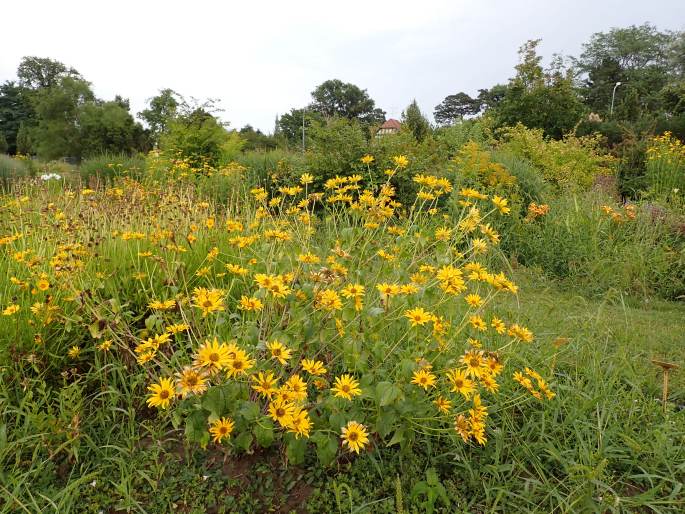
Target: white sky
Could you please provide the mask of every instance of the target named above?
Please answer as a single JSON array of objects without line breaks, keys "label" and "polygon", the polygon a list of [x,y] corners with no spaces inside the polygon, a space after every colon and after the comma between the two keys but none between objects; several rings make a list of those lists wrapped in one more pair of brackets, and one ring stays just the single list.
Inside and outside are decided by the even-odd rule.
[{"label": "white sky", "polygon": [[309,103],[311,91],[323,81],[334,77],[364,87],[388,116],[397,118],[414,97],[428,116],[444,97],[463,90],[470,94],[512,77],[518,47],[528,39],[543,38],[540,50],[546,58],[557,52],[575,56],[593,32],[650,21],[660,29],[685,30],[685,0],[414,0],[262,1],[242,2],[198,0],[119,0],[115,2],[63,0],[25,0],[2,2],[0,31],[0,81],[14,78],[21,56],[30,55],[53,58],[77,69],[92,85],[98,97],[111,100],[116,93],[130,99],[133,112],[138,112],[159,89],[169,87],[186,96],[220,98],[225,118],[236,129],[248,123],[271,133],[276,115]]}]

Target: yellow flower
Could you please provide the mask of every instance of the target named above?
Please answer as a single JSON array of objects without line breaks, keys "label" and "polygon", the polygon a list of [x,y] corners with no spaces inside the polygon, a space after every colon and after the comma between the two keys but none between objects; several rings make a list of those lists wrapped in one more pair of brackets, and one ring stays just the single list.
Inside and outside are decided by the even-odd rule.
[{"label": "yellow flower", "polygon": [[249,273],[249,270],[238,265],[229,263],[225,265],[225,267],[230,273],[241,276],[245,275]]},{"label": "yellow flower", "polygon": [[309,417],[309,413],[304,409],[299,408],[295,408],[291,417],[290,426],[288,431],[295,434],[297,440],[301,435],[308,439],[312,424],[312,423]]},{"label": "yellow flower", "polygon": [[479,316],[475,315],[473,315],[469,317],[469,322],[476,330],[484,332],[487,331],[487,325],[483,319]]},{"label": "yellow flower", "polygon": [[173,335],[189,330],[189,325],[185,324],[181,323],[183,324],[173,324],[168,326],[165,331],[170,334],[174,334]]},{"label": "yellow flower", "polygon": [[231,360],[230,347],[224,343],[219,343],[216,337],[212,341],[206,340],[204,344],[198,349],[195,355],[194,366],[204,368],[211,372],[218,371],[227,367]]},{"label": "yellow flower", "polygon": [[159,382],[148,386],[148,389],[151,393],[146,403],[151,407],[158,407],[163,409],[167,409],[174,396],[175,392],[174,385],[171,378],[161,378]]},{"label": "yellow flower", "polygon": [[471,426],[468,419],[461,413],[455,420],[454,426],[455,430],[462,438],[463,442],[468,442],[471,434]]},{"label": "yellow flower", "polygon": [[322,362],[317,360],[317,361],[312,360],[304,359],[301,364],[303,369],[310,374],[316,376],[324,375],[327,371]]},{"label": "yellow flower", "polygon": [[111,348],[112,342],[111,340],[105,340],[97,346],[98,349],[105,352],[110,350],[109,349]]},{"label": "yellow flower", "polygon": [[302,380],[300,376],[296,374],[292,376],[285,382],[284,387],[291,393],[293,398],[299,402],[307,399],[307,384]]},{"label": "yellow flower", "polygon": [[206,391],[208,385],[205,377],[203,373],[191,367],[184,367],[182,371],[176,374],[177,378],[176,383],[177,388],[182,398],[184,398],[191,394],[201,394]]},{"label": "yellow flower", "polygon": [[441,228],[436,229],[434,236],[437,242],[438,241],[448,241],[450,238],[452,233],[451,229],[445,227],[441,227]]},{"label": "yellow flower", "polygon": [[413,384],[415,384],[427,390],[431,387],[435,387],[436,380],[436,376],[426,368],[417,370],[413,374],[413,378],[411,382]]},{"label": "yellow flower", "polygon": [[271,399],[273,394],[277,391],[277,380],[274,376],[273,372],[269,371],[270,372],[260,372],[256,375],[252,375],[252,380],[256,383],[251,387],[253,389],[266,398]]},{"label": "yellow flower", "polygon": [[310,174],[309,173],[305,173],[301,175],[299,180],[302,185],[306,185],[311,183],[314,181],[314,177]]},{"label": "yellow flower", "polygon": [[161,310],[163,311],[173,309],[176,305],[176,301],[172,299],[164,301],[154,300],[148,303],[148,308],[155,310]]},{"label": "yellow flower", "polygon": [[37,288],[41,291],[45,291],[49,289],[50,287],[50,283],[45,279],[41,279],[36,283]]},{"label": "yellow flower", "polygon": [[445,414],[449,413],[450,410],[452,406],[452,402],[449,400],[440,395],[433,403],[437,406],[438,410],[442,413]]},{"label": "yellow flower", "polygon": [[363,164],[369,165],[374,162],[374,158],[372,155],[366,154],[360,159]]},{"label": "yellow flower", "polygon": [[334,310],[338,310],[342,309],[342,302],[337,292],[331,289],[327,289],[320,292],[316,294],[316,300],[315,304],[316,308],[329,311]]},{"label": "yellow flower", "polygon": [[77,359],[80,355],[81,351],[80,347],[79,347],[75,345],[68,350],[68,356],[73,359]]},{"label": "yellow flower", "polygon": [[229,418],[223,417],[218,419],[211,424],[209,431],[213,436],[213,442],[217,443],[221,442],[224,438],[229,438],[234,429],[234,422]]},{"label": "yellow flower", "polygon": [[499,359],[495,354],[492,354],[486,358],[486,365],[488,369],[490,374],[494,377],[500,374],[504,367],[501,363]]},{"label": "yellow flower", "polygon": [[248,297],[243,294],[239,302],[238,309],[246,311],[259,311],[263,309],[263,304],[260,299],[253,297]]},{"label": "yellow flower", "polygon": [[506,331],[506,326],[504,322],[500,319],[496,317],[493,317],[491,322],[491,326],[494,328],[497,333],[501,335],[505,333]]},{"label": "yellow flower", "polygon": [[421,306],[413,309],[405,311],[405,317],[409,319],[413,328],[418,325],[422,326],[433,319],[433,314],[425,310]]},{"label": "yellow flower", "polygon": [[295,407],[291,402],[287,402],[281,399],[277,399],[269,404],[268,409],[269,417],[284,427],[292,427],[292,419],[295,412]]},{"label": "yellow flower", "polygon": [[359,396],[363,391],[359,388],[359,384],[350,374],[344,374],[335,379],[334,387],[330,389],[336,397],[344,398],[348,400],[352,400],[353,396]]},{"label": "yellow flower", "polygon": [[346,444],[350,450],[359,454],[360,450],[364,448],[369,441],[368,437],[368,433],[365,426],[355,421],[349,421],[345,427],[342,427],[342,431],[341,438],[344,445]]},{"label": "yellow flower", "polygon": [[517,324],[513,324],[508,330],[508,335],[518,340],[528,343],[532,342],[534,338],[533,333],[528,329]]},{"label": "yellow flower", "polygon": [[483,305],[483,301],[479,294],[469,294],[464,298],[467,304],[472,307],[477,308]]},{"label": "yellow flower", "polygon": [[320,262],[320,258],[317,256],[311,253],[307,253],[305,254],[301,254],[299,255],[297,260],[302,263],[309,264],[316,264]]},{"label": "yellow flower", "polygon": [[491,200],[492,202],[501,214],[509,214],[511,210],[508,206],[508,200],[499,196],[495,195]]},{"label": "yellow flower", "polygon": [[16,304],[11,304],[3,310],[2,315],[5,316],[11,316],[18,312],[20,310],[20,306]]},{"label": "yellow flower", "polygon": [[235,377],[239,375],[246,375],[248,370],[252,368],[255,361],[249,359],[249,355],[244,350],[236,349],[233,353],[232,357],[229,358],[229,361],[226,367],[229,377]]},{"label": "yellow flower", "polygon": [[195,288],[193,292],[193,306],[197,307],[201,309],[204,317],[213,312],[221,311],[225,310],[223,298],[225,293],[223,290],[219,289]]},{"label": "yellow flower", "polygon": [[397,168],[405,168],[408,166],[409,162],[408,158],[406,156],[402,155],[397,155],[392,158],[393,161]]},{"label": "yellow flower", "polygon": [[377,290],[381,293],[382,297],[387,298],[396,295],[400,293],[400,287],[395,284],[384,283],[380,283],[376,285]]},{"label": "yellow flower", "polygon": [[281,365],[285,365],[290,358],[292,351],[276,340],[266,344],[267,349],[271,352],[271,358],[278,360]]},{"label": "yellow flower", "polygon": [[460,358],[460,362],[466,366],[466,375],[472,377],[480,377],[487,372],[486,362],[483,357],[483,352],[476,350],[469,350]]},{"label": "yellow flower", "polygon": [[452,369],[447,372],[447,377],[452,386],[451,391],[462,394],[467,399],[475,389],[474,381],[467,378],[463,371],[456,369]]}]

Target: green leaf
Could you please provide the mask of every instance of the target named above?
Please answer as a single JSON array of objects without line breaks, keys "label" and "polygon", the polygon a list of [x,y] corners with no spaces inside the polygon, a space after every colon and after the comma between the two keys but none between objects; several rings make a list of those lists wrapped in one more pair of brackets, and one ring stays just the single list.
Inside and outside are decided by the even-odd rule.
[{"label": "green leaf", "polygon": [[336,432],[339,432],[344,425],[346,424],[346,420],[345,416],[341,413],[333,412],[329,417],[329,424],[331,429]]},{"label": "green leaf", "polygon": [[256,439],[257,444],[264,448],[270,447],[273,442],[274,438],[274,426],[272,421],[268,418],[264,418],[259,420],[253,429],[253,433]]},{"label": "green leaf", "polygon": [[383,382],[379,382],[376,386],[376,400],[379,407],[382,407],[390,405],[396,401],[398,397],[400,397],[402,393],[401,389],[395,385],[389,382],[385,381]]},{"label": "green leaf", "polygon": [[404,439],[404,428],[400,428],[396,430],[391,439],[387,444],[388,447],[397,444],[401,443]]},{"label": "green leaf", "polygon": [[305,439],[297,439],[293,436],[289,440],[286,445],[286,455],[288,460],[291,464],[296,465],[302,464],[304,460],[307,443]]},{"label": "green leaf", "polygon": [[236,395],[236,391],[231,386],[231,384],[220,385],[209,388],[203,397],[202,402],[202,407],[210,411],[213,417],[216,418],[226,415],[228,413]]},{"label": "green leaf", "polygon": [[385,437],[393,430],[397,417],[396,411],[391,408],[390,409],[386,409],[381,412],[378,417],[375,424],[375,430],[381,437]]},{"label": "green leaf", "polygon": [[316,445],[317,456],[321,465],[326,466],[330,465],[334,461],[338,448],[338,438],[331,435],[327,435],[323,433],[317,433],[312,439]]},{"label": "green leaf", "polygon": [[206,445],[209,440],[209,434],[206,414],[202,410],[197,410],[187,416],[186,421],[185,434],[189,441],[195,442]]},{"label": "green leaf", "polygon": [[253,439],[253,435],[249,432],[242,432],[234,441],[234,445],[239,448],[245,451],[248,451],[252,443]]},{"label": "green leaf", "polygon": [[244,417],[246,421],[250,422],[255,420],[259,417],[260,413],[259,407],[256,403],[249,401],[245,401],[239,411],[240,415]]}]

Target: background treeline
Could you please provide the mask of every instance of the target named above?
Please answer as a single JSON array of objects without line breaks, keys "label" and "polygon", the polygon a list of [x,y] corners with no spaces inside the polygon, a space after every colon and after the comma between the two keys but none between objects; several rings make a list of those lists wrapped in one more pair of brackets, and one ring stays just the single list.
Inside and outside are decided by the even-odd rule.
[{"label": "background treeline", "polygon": [[[685,35],[681,32],[660,31],[652,25],[646,24],[594,34],[577,57],[553,56],[548,67],[543,67],[537,49],[540,40],[527,41],[520,49],[520,61],[508,83],[483,87],[474,97],[462,91],[449,94],[434,110],[435,127],[428,122],[414,101],[401,115],[417,140],[441,134],[445,128],[473,118],[487,118],[493,128],[523,124],[527,127],[542,129],[546,137],[558,139],[571,132],[581,135],[596,132],[603,134],[605,144],[624,159],[629,169],[637,160],[634,153],[648,136],[669,130],[681,140],[685,134]],[[210,159],[217,159],[226,143],[243,151],[281,149],[301,150],[303,121],[306,141],[322,136],[316,129],[332,124],[341,132],[360,132],[368,141],[385,118],[385,114],[363,88],[337,80],[328,80],[312,91],[312,102],[307,106],[293,109],[277,118],[273,133],[267,135],[248,125],[239,130],[230,130],[216,117],[219,111],[215,101],[200,103],[193,99],[187,100],[171,89],[164,89],[148,101],[147,107],[134,118],[127,100],[118,96],[111,100],[96,99],[88,81],[75,69],[48,58],[25,57],[17,68],[17,80],[0,84],[0,152],[12,154],[36,155],[45,160],[68,158],[76,161],[105,152],[130,154],[147,151],[155,146],[168,146],[188,137],[181,132],[198,128],[202,135],[194,138],[197,145],[205,145]]]}]

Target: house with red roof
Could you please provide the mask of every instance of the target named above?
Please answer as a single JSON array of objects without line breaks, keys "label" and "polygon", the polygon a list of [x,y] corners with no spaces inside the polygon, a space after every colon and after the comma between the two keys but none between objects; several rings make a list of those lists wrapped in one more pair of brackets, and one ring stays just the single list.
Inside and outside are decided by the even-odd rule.
[{"label": "house with red roof", "polygon": [[401,127],[401,123],[397,120],[392,118],[385,121],[378,130],[375,137],[381,137],[390,134],[398,133]]}]

